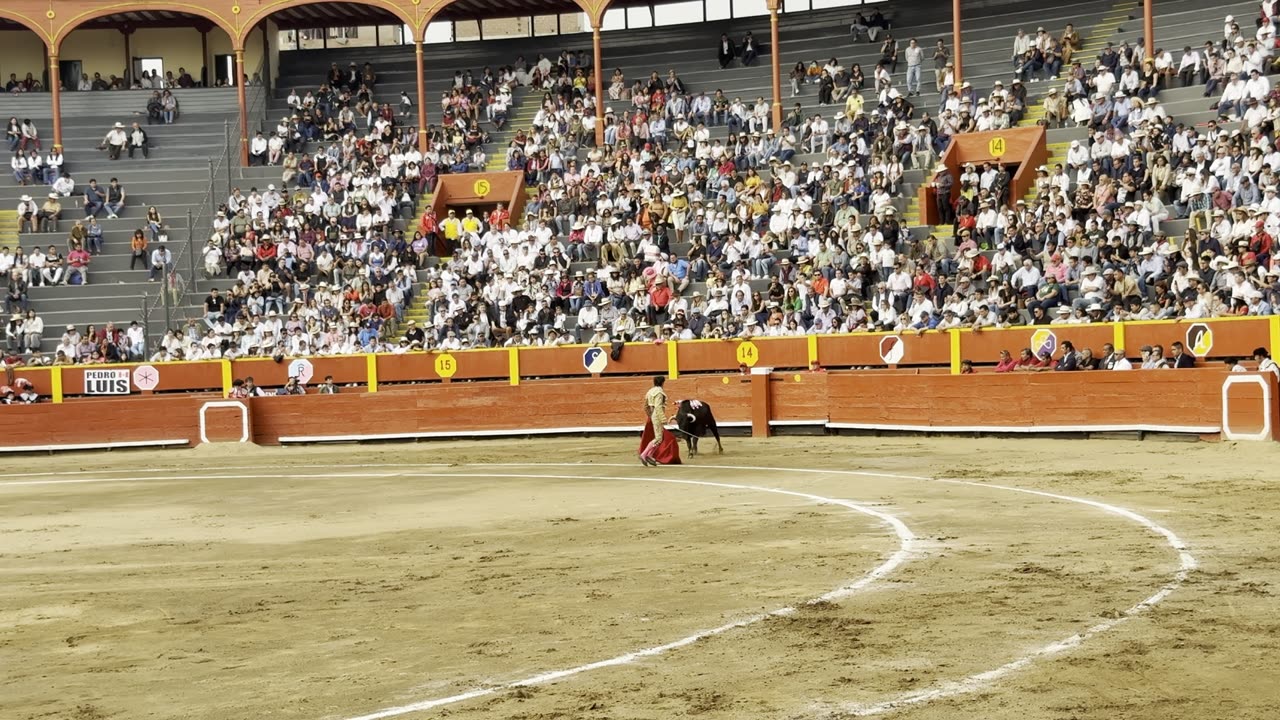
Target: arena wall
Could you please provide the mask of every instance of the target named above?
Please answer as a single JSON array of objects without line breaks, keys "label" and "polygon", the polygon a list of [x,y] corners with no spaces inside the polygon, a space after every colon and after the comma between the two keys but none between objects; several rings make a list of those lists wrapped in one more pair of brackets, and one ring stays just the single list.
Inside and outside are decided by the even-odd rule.
[{"label": "arena wall", "polygon": [[[10,385],[32,384],[47,400],[33,406],[10,406],[0,413],[0,450],[54,449],[160,444],[191,445],[206,439],[275,443],[634,431],[642,421],[638,401],[653,375],[666,375],[672,399],[697,397],[713,404],[718,418],[760,437],[793,425],[824,431],[1030,433],[1154,432],[1217,438],[1272,438],[1278,423],[1276,378],[1271,373],[1230,373],[1222,358],[1251,356],[1254,347],[1275,345],[1280,316],[1183,323],[1166,322],[895,334],[877,333],[625,345],[618,354],[607,347],[571,346],[330,357],[200,361],[146,364],[17,368],[5,381]],[[1183,342],[1198,358],[1196,368],[1158,371],[994,374],[989,367],[1001,350],[1055,350],[1066,340],[1098,352],[1108,342],[1134,356],[1139,346]],[[252,377],[258,386],[274,390],[296,375],[313,390],[302,397],[265,397],[224,403],[237,379]],[[329,375],[342,389],[338,396],[317,396],[313,387]],[[977,374],[959,374],[962,358],[979,362]],[[103,371],[116,382],[103,383]]]},{"label": "arena wall", "polygon": [[[750,374],[686,374],[666,383],[671,399],[697,398],[711,404],[722,425],[750,429],[753,436],[765,436],[794,425],[820,430],[992,433],[1080,433],[1119,432],[1176,433],[1207,438],[1274,439],[1277,426],[1277,382],[1271,373],[1230,373],[1221,367],[1199,369],[1125,372],[992,374],[953,376],[945,373],[913,370],[843,371],[757,371]],[[189,446],[208,441],[245,441],[263,444],[439,439],[638,431],[643,418],[639,403],[651,380],[646,376],[527,380],[515,385],[501,381],[453,382],[406,386],[372,392],[344,388],[340,394],[224,399],[212,394],[160,394],[145,398],[107,399],[7,407],[0,415],[0,451],[42,451],[158,445]]]}]

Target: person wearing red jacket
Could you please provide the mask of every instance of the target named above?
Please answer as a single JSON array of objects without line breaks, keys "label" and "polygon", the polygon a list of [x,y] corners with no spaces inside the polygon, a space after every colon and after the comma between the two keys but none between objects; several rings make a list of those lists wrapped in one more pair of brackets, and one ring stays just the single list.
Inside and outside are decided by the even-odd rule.
[{"label": "person wearing red jacket", "polygon": [[1249,250],[1253,253],[1258,264],[1264,267],[1268,267],[1273,247],[1273,239],[1270,234],[1265,231],[1263,221],[1256,222],[1256,231],[1251,237],[1249,241]]},{"label": "person wearing red jacket", "polygon": [[489,226],[495,228],[503,228],[510,220],[510,213],[505,207],[504,203],[499,203],[495,209],[489,213],[488,220]]},{"label": "person wearing red jacket", "polygon": [[259,265],[268,264],[277,257],[277,249],[274,243],[268,238],[264,238],[258,245],[255,251],[255,257]]},{"label": "person wearing red jacket", "polygon": [[1000,350],[1000,359],[993,372],[1000,373],[1014,372],[1018,368],[1019,362],[1013,358],[1010,352],[1006,350]]}]

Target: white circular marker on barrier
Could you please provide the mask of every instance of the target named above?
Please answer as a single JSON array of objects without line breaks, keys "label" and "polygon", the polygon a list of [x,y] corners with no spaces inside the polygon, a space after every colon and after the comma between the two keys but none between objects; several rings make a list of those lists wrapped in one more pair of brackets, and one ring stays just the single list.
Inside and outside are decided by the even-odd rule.
[{"label": "white circular marker on barrier", "polygon": [[148,364],[144,364],[135,367],[132,372],[131,377],[134,386],[141,391],[151,391],[158,387],[160,376],[159,370],[153,366]]},{"label": "white circular marker on barrier", "polygon": [[288,376],[297,378],[299,383],[304,385],[310,382],[314,375],[314,366],[311,361],[305,358],[299,358],[292,361],[287,368]]}]

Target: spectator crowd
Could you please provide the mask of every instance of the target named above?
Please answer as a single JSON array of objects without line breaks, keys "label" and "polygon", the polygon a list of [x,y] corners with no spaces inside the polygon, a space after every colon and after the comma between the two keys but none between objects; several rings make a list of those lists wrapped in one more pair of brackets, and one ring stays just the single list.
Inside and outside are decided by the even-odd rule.
[{"label": "spectator crowd", "polygon": [[[1266,77],[1274,68],[1273,3],[1267,2],[1254,25],[1226,17],[1221,34],[1175,58],[1162,48],[1146,58],[1141,43],[1108,45],[1091,58],[1074,26],[1015,35],[1008,78],[981,92],[968,81],[957,84],[947,43],[898,42],[884,16],[859,17],[851,31],[881,48],[872,69],[834,59],[798,63],[790,73],[793,97],[817,90],[817,112],[795,103],[775,126],[766,98],[740,97],[713,87],[691,87],[673,70],[632,79],[616,68],[605,83],[604,144],[595,146],[594,73],[583,53],[569,51],[474,74],[460,70],[440,102],[441,124],[425,128],[427,151],[419,151],[407,95],[396,105],[378,99],[373,65],[331,68],[317,89],[289,93],[290,116],[250,141],[253,163],[281,166],[280,186],[234,191],[218,214],[201,262],[207,277],[226,281],[204,300],[203,317],[165,335],[152,359],[324,354],[814,334],[873,331],[906,332],[1275,314],[1280,298],[1274,240],[1280,228],[1280,152],[1274,141],[1280,98]],[[996,164],[949,169],[937,162],[956,134],[1018,126],[1039,103],[1046,126],[1083,128],[1060,165],[1041,167],[1032,197],[1011,197],[1009,170]],[[501,166],[521,173],[532,190],[523,208],[416,214],[417,200],[441,175],[488,168],[488,144],[499,133],[508,138]],[[947,238],[908,226],[900,216],[905,185],[918,176],[934,190]],[[1216,117],[1204,123],[1182,122],[1168,114],[1161,97],[1173,87],[1200,86]],[[750,36],[718,42],[718,65],[752,64],[759,50]],[[540,105],[529,127],[508,128],[512,106],[521,90]],[[924,107],[923,68],[931,68],[938,104]],[[428,310],[426,326],[405,319],[406,309],[419,298]]]}]

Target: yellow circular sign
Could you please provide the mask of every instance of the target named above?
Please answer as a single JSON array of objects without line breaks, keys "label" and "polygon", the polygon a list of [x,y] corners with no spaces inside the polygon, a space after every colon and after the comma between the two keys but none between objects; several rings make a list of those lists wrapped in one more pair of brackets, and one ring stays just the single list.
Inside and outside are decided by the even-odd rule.
[{"label": "yellow circular sign", "polygon": [[988,144],[988,150],[990,155],[997,158],[1002,157],[1006,151],[1006,140],[1002,137],[993,137]]},{"label": "yellow circular sign", "polygon": [[759,358],[759,351],[756,345],[748,340],[738,345],[736,352],[736,357],[739,363],[753,368]]},{"label": "yellow circular sign", "polygon": [[436,356],[434,363],[435,373],[442,378],[450,378],[457,372],[457,361],[453,355],[447,353]]},{"label": "yellow circular sign", "polygon": [[491,190],[490,182],[484,179],[480,179],[475,182],[473,188],[475,195],[482,198],[488,195]]}]

